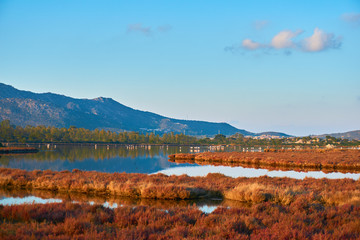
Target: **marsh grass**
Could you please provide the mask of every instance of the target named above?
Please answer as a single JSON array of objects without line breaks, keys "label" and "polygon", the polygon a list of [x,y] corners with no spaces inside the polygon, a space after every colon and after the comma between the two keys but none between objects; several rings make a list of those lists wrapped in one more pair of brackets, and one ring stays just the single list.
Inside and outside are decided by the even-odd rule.
[{"label": "marsh grass", "polygon": [[302,180],[287,178],[260,177],[256,178],[232,178],[217,173],[209,174],[205,177],[190,177],[186,175],[174,176],[167,176],[163,174],[156,174],[152,175],[140,174],[86,172],[76,170],[72,172],[67,171],[57,172],[48,170],[44,171],[29,171],[13,169],[0,168],[0,186],[4,188],[15,189],[41,190],[62,193],[74,193],[111,198],[123,197],[135,199],[183,200],[190,199],[209,199],[213,198],[230,199],[245,202],[254,203],[271,202],[283,205],[288,205],[300,198],[305,197],[307,201],[324,205],[332,205],[359,204],[360,194],[360,181],[349,179],[320,179],[306,178]]},{"label": "marsh grass", "polygon": [[[209,214],[205,214],[195,207],[181,207],[158,208],[147,206],[125,206],[113,209],[103,207],[99,205],[79,204],[69,202],[46,204],[28,204],[12,206],[0,206],[0,239],[7,239],[360,239],[360,207],[347,205],[337,207],[333,206],[323,206],[308,202],[303,198],[298,198],[289,205],[283,206],[268,202],[259,203],[251,206],[239,206],[231,208],[219,207]],[[263,188],[253,185],[254,189]]]},{"label": "marsh grass", "polygon": [[235,200],[243,202],[260,203],[270,201],[278,204],[285,205],[289,205],[295,200],[297,195],[303,195],[308,193],[301,187],[286,187],[284,188],[260,184],[258,183],[251,183],[247,184],[240,184],[234,188],[224,192],[224,197],[227,199]]},{"label": "marsh grass", "polygon": [[240,164],[259,167],[259,166],[291,168],[305,169],[328,170],[337,171],[341,170],[346,171],[360,171],[360,150],[348,149],[323,149],[319,150],[277,150],[262,152],[206,152],[194,154],[177,154],[169,155],[170,161],[184,161],[200,163],[225,165],[232,164]]}]

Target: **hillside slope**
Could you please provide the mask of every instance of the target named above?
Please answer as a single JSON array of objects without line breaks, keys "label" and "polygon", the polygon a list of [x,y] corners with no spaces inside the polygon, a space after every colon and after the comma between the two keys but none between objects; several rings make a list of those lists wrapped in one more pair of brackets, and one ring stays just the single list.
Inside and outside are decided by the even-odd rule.
[{"label": "hillside slope", "polygon": [[360,130],[354,130],[356,131],[352,131],[341,133],[335,133],[319,135],[316,137],[325,138],[327,136],[329,136],[333,137],[346,139],[353,140],[360,140]]},{"label": "hillside slope", "polygon": [[255,134],[241,129],[238,129],[226,123],[215,123],[202,121],[180,120],[165,117],[154,113],[143,111],[133,109],[117,102],[110,98],[101,97],[93,99],[77,99],[61,95],[50,93],[35,93],[27,91],[22,91],[8,85],[0,83],[0,120],[9,119],[12,124],[23,126],[30,125],[36,126],[41,125],[60,127],[67,127],[72,126],[81,127],[89,129],[103,129],[115,131],[135,131],[164,133],[166,132],[185,133],[189,135],[195,135],[212,136],[221,133],[225,135],[231,135],[236,133],[240,133],[246,136]]}]

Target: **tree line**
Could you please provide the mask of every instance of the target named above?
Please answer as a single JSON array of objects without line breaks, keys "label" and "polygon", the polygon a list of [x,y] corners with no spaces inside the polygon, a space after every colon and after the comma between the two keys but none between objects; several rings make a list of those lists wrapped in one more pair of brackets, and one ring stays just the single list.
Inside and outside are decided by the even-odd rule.
[{"label": "tree line", "polygon": [[24,127],[12,125],[9,120],[3,120],[0,124],[0,142],[31,143],[107,143],[130,144],[165,144],[188,145],[198,144],[209,145],[227,145],[231,144],[245,146],[243,147],[264,146],[277,147],[286,145],[291,146],[323,146],[330,144],[337,146],[356,146],[360,145],[360,141],[337,138],[328,136],[324,139],[320,139],[315,137],[299,137],[285,138],[263,139],[257,139],[249,137],[245,137],[241,134],[237,133],[228,137],[222,134],[218,134],[213,138],[200,138],[183,134],[167,133],[162,134],[131,132],[116,132],[96,129],[92,130],[71,126],[68,128],[59,128],[47,126],[28,126]]},{"label": "tree line", "polygon": [[54,142],[63,143],[124,143],[139,144],[143,143],[154,144],[193,144],[197,142],[197,138],[195,137],[182,134],[166,133],[162,135],[152,133],[126,132],[115,132],[97,129],[93,130],[71,126],[68,128],[59,128],[47,126],[28,126],[24,127],[12,125],[9,120],[3,120],[0,124],[0,142],[7,142],[30,143]]}]

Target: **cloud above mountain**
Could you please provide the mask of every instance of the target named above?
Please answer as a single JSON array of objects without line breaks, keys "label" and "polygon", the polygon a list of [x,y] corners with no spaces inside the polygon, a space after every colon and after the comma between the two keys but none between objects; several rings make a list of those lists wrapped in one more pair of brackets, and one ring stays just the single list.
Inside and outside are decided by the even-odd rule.
[{"label": "cloud above mountain", "polygon": [[242,43],[242,47],[245,49],[251,50],[255,50],[263,47],[262,46],[261,44],[254,41],[250,39],[244,39]]},{"label": "cloud above mountain", "polygon": [[331,33],[327,33],[319,28],[315,28],[311,36],[299,39],[299,35],[303,35],[304,31],[302,30],[298,30],[294,31],[290,30],[284,30],[279,32],[271,38],[273,39],[267,43],[261,43],[249,38],[244,39],[240,45],[235,45],[225,48],[226,51],[237,51],[241,50],[246,51],[252,51],[263,50],[263,52],[276,51],[282,50],[287,54],[294,50],[304,52],[319,52],[331,49],[337,49],[341,47],[342,43],[342,38]]},{"label": "cloud above mountain", "polygon": [[272,40],[270,44],[270,47],[277,49],[290,48],[295,48],[296,46],[296,45],[293,40],[293,39],[304,31],[300,30],[293,32],[289,30],[284,30],[275,35]]},{"label": "cloud above mountain", "polygon": [[309,37],[304,39],[302,44],[301,46],[302,50],[309,52],[316,52],[323,51],[329,49],[336,49],[341,47],[342,41],[341,37],[335,37],[335,35],[330,33],[326,33],[318,28],[315,28],[313,35]]}]

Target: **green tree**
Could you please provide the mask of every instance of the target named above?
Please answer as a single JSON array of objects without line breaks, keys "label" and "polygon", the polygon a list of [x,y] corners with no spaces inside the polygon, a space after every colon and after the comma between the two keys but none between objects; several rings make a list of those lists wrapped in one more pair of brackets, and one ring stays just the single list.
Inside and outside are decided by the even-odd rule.
[{"label": "green tree", "polygon": [[222,134],[218,134],[214,137],[214,141],[217,143],[225,143],[226,141],[226,136]]}]

